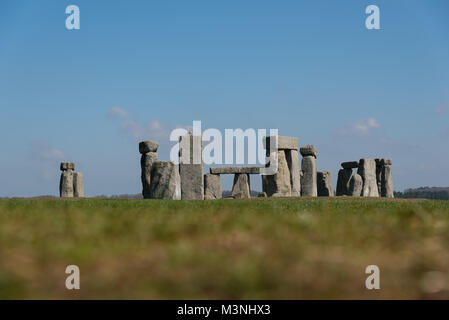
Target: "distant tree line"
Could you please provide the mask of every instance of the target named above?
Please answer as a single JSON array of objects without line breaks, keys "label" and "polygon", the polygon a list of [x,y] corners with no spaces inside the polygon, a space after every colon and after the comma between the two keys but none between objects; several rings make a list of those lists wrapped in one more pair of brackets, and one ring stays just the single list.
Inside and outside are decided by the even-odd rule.
[{"label": "distant tree line", "polygon": [[397,198],[419,198],[439,200],[449,200],[449,188],[433,187],[422,187],[418,188],[412,189],[407,189],[402,192],[394,192],[394,196]]}]

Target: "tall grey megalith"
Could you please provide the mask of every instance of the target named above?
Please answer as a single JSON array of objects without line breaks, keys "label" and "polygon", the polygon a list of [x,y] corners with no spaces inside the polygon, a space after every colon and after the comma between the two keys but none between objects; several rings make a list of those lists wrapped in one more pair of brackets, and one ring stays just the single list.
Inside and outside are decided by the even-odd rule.
[{"label": "tall grey megalith", "polygon": [[360,162],[356,161],[348,161],[350,162],[345,162],[341,163],[342,169],[339,170],[338,175],[336,193],[337,196],[349,196],[351,195],[350,188],[350,181],[353,176],[353,170],[354,168],[358,168]]},{"label": "tall grey megalith", "polygon": [[363,182],[363,186],[361,196],[366,197],[379,197],[376,174],[376,163],[374,159],[364,158],[360,159],[357,173],[362,177]]},{"label": "tall grey megalith", "polygon": [[153,163],[158,160],[157,150],[159,146],[157,142],[151,141],[143,141],[139,143],[139,151],[141,154],[141,161],[140,159],[141,167],[142,195],[144,199],[148,199],[152,196],[150,194],[151,176],[151,172]]},{"label": "tall grey megalith", "polygon": [[394,198],[394,193],[392,173],[391,167],[392,163],[392,160],[383,158],[384,159],[376,159],[376,166],[377,164],[376,172],[378,189],[381,197]]},{"label": "tall grey megalith", "polygon": [[74,172],[73,175],[73,181],[74,197],[77,198],[82,198],[85,196],[84,193],[84,177],[82,173],[78,172]]},{"label": "tall grey megalith", "polygon": [[75,164],[72,162],[62,162],[60,165],[61,173],[59,190],[60,192],[60,197],[63,198],[73,198],[74,196],[74,190],[73,171],[75,168]]},{"label": "tall grey megalith", "polygon": [[317,174],[317,193],[319,197],[333,197],[334,195],[334,191],[332,186],[331,177],[331,172],[329,171],[318,171]]},{"label": "tall grey megalith", "polygon": [[301,167],[303,174],[301,178],[301,196],[317,197],[317,172],[316,161],[317,153],[316,148],[312,145],[307,145],[300,148],[300,152],[303,157]]},{"label": "tall grey megalith", "polygon": [[184,200],[204,200],[204,184],[202,144],[202,139],[201,135],[193,135],[191,131],[189,133],[179,138],[179,170],[181,182],[181,198]]}]

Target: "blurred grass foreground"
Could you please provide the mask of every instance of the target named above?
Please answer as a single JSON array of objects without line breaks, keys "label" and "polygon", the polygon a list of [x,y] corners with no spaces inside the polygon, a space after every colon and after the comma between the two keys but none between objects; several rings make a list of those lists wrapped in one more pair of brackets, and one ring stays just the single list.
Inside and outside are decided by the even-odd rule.
[{"label": "blurred grass foreground", "polygon": [[[0,200],[0,299],[6,299],[240,299],[398,299],[449,298],[449,201],[351,198],[304,198],[260,199],[241,200],[188,201],[85,199],[71,200],[49,199],[24,199]],[[65,285],[67,265],[76,265],[80,268],[81,290],[67,290]],[[380,269],[380,290],[367,290],[365,268],[369,265],[377,265]]]}]

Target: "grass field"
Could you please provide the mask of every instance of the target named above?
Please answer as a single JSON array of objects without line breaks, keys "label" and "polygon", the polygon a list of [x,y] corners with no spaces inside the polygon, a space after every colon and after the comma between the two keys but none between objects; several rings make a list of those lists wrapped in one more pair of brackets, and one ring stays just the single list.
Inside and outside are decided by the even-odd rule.
[{"label": "grass field", "polygon": [[[284,199],[221,200],[217,201],[179,201],[88,199],[76,200],[21,199],[0,201],[0,298],[46,299],[51,298],[74,299],[118,298],[135,299],[308,299],[449,298],[449,201],[330,198],[292,198]],[[79,266],[81,273],[81,290],[70,290],[65,289],[65,267],[72,264]],[[380,267],[380,290],[366,290],[365,285],[365,267],[373,264]]]}]

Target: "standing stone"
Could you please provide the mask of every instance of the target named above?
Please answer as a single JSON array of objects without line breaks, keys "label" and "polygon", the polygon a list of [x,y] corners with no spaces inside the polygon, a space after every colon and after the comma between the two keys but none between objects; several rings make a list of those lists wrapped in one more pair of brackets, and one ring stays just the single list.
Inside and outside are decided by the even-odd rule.
[{"label": "standing stone", "polygon": [[353,173],[351,177],[349,183],[348,195],[351,196],[355,196],[360,197],[362,193],[363,185],[363,180],[361,176],[357,173]]},{"label": "standing stone", "polygon": [[376,162],[372,159],[364,158],[359,161],[359,167],[357,172],[362,178],[363,182],[363,186],[361,195],[364,197],[379,197],[376,175]]},{"label": "standing stone", "polygon": [[263,191],[270,197],[290,197],[292,193],[291,183],[291,179],[289,167],[287,162],[285,150],[278,150],[278,170],[276,174],[272,175],[262,175],[262,183]]},{"label": "standing stone", "polygon": [[301,194],[301,185],[300,178],[301,180],[300,173],[301,169],[300,168],[298,151],[293,149],[291,150],[285,150],[286,158],[288,166],[290,172],[291,194],[291,196],[295,197],[299,197]]},{"label": "standing stone", "polygon": [[74,190],[73,171],[75,167],[74,163],[72,162],[62,162],[60,166],[60,168],[62,172],[60,179],[60,184],[59,189],[61,198],[70,198],[74,197]]},{"label": "standing stone", "polygon": [[301,168],[302,166],[303,175],[301,179],[301,192],[302,196],[317,197],[317,178],[316,159],[317,153],[316,148],[312,145],[308,145],[300,148],[300,152],[303,157]]},{"label": "standing stone", "polygon": [[83,198],[84,196],[84,178],[82,173],[76,172],[74,173],[73,174],[73,183],[74,197],[79,198]]},{"label": "standing stone", "polygon": [[177,200],[181,200],[181,195],[180,178],[178,168],[173,162],[169,161],[155,161],[152,166],[151,176],[150,193],[150,197],[156,199]]},{"label": "standing stone", "polygon": [[222,197],[222,192],[220,175],[212,174],[205,174],[204,177],[204,188],[205,192],[204,196],[204,200],[208,200],[221,199]]},{"label": "standing stone", "polygon": [[236,199],[247,198],[251,198],[250,189],[250,178],[249,174],[235,174],[234,179],[232,191],[231,196]]},{"label": "standing stone", "polygon": [[157,152],[158,148],[157,142],[151,141],[143,141],[139,143],[139,151],[142,155],[141,156],[141,172],[142,192],[143,198],[148,199],[150,198],[150,192],[151,176],[152,166],[154,162],[158,160]]},{"label": "standing stone", "polygon": [[334,197],[334,193],[331,181],[331,173],[328,171],[318,171],[317,174],[317,190],[318,196],[330,197]]},{"label": "standing stone", "polygon": [[380,159],[380,166],[381,170],[380,177],[381,193],[379,194],[383,197],[392,198],[394,198],[394,191],[393,184],[392,173],[391,169],[392,161],[391,159]]},{"label": "standing stone", "polygon": [[338,178],[337,182],[336,195],[339,196],[345,196],[350,195],[349,192],[349,183],[351,178],[353,174],[353,170],[351,169],[340,169],[338,173]]},{"label": "standing stone", "polygon": [[190,132],[186,135],[179,138],[179,169],[181,180],[181,196],[183,200],[204,200],[204,178],[203,174],[202,143],[202,137],[194,135]]},{"label": "standing stone", "polygon": [[381,175],[382,173],[382,169],[381,160],[383,159],[375,159],[376,165],[376,180],[378,188],[378,192],[380,196],[381,195],[381,191],[382,179]]},{"label": "standing stone", "polygon": [[343,169],[340,170],[338,174],[337,186],[336,195],[339,196],[349,196],[351,195],[350,188],[350,179],[351,179],[353,175],[353,170],[351,169],[358,168],[359,164],[359,161],[348,161],[350,162],[345,162],[341,163],[341,165]]}]

